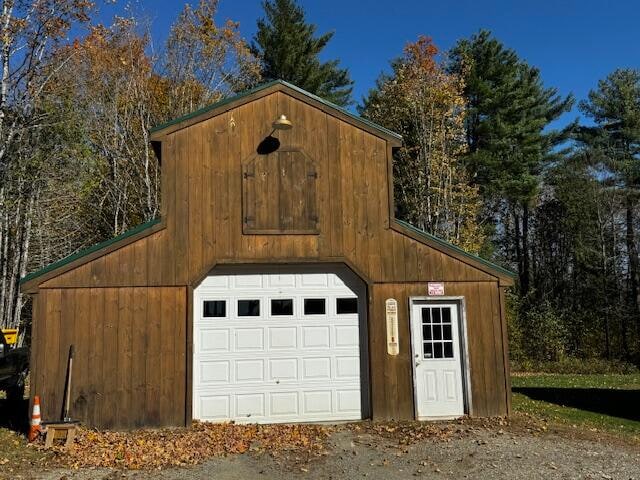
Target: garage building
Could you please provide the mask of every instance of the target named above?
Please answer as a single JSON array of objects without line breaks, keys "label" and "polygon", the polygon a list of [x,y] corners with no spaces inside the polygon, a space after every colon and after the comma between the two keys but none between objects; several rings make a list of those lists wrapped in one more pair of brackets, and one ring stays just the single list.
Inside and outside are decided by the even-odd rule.
[{"label": "garage building", "polygon": [[282,81],[274,81],[151,130],[152,144],[162,164],[162,216],[158,219],[31,274],[22,280],[22,289],[33,297],[31,392],[41,396],[44,421],[56,420],[61,412],[69,346],[76,348],[70,415],[94,427],[121,428],[190,424],[191,420],[253,422],[305,422],[372,419],[426,419],[509,414],[510,394],[504,290],[513,284],[513,274],[394,218],[391,152],[402,144],[400,136]]}]

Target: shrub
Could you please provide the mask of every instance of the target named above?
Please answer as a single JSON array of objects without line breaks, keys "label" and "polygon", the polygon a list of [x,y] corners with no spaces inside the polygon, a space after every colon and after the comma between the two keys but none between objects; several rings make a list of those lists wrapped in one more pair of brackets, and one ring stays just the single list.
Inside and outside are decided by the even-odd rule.
[{"label": "shrub", "polygon": [[525,359],[511,360],[511,368],[512,372],[529,372],[542,373],[565,374],[625,374],[640,373],[640,369],[631,363],[618,360],[609,360],[598,358],[587,358],[565,357],[557,361],[544,361]]}]

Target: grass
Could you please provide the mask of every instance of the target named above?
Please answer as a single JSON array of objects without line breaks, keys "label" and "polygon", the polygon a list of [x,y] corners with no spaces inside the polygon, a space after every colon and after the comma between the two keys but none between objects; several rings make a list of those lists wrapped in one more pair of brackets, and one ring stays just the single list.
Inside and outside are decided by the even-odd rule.
[{"label": "grass", "polygon": [[596,429],[640,441],[640,414],[638,410],[640,395],[640,374],[581,375],[559,374],[517,374],[512,377],[513,396],[512,398],[514,411],[546,419],[548,421],[590,430]]},{"label": "grass", "polygon": [[19,478],[29,472],[33,469],[34,465],[40,464],[51,456],[29,446],[24,436],[16,433],[8,429],[0,428],[0,479]]}]

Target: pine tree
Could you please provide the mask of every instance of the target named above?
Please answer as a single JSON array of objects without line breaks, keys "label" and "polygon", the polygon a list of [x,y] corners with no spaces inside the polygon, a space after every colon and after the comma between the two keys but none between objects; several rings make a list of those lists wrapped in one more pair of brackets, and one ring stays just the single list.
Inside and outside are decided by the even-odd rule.
[{"label": "pine tree", "polygon": [[[513,239],[513,245],[507,247],[507,254],[517,262],[522,294],[529,291],[530,275],[529,225],[532,205],[539,192],[542,171],[546,163],[558,156],[557,146],[567,139],[572,126],[560,131],[547,131],[546,126],[572,107],[573,97],[560,97],[555,88],[545,88],[538,69],[530,66],[520,59],[514,51],[506,48],[487,31],[481,31],[468,40],[460,40],[452,52],[451,72],[465,74],[465,95],[468,112],[466,130],[469,152],[466,160],[486,203],[488,212],[499,225],[499,230],[506,232],[506,240]],[[502,218],[495,218],[495,211],[506,210]]]},{"label": "pine tree", "polygon": [[257,30],[252,43],[252,52],[262,60],[262,77],[267,80],[282,79],[338,105],[345,106],[351,103],[352,82],[346,69],[340,69],[338,60],[320,62],[319,55],[333,36],[333,31],[316,37],[316,25],[307,23],[304,10],[293,0],[264,0],[263,5],[266,16],[258,21]]},{"label": "pine tree", "polygon": [[[598,88],[589,92],[588,100],[580,103],[581,110],[596,123],[595,127],[581,127],[577,138],[587,147],[593,162],[601,165],[606,170],[601,179],[612,185],[622,194],[624,206],[625,243],[626,248],[628,279],[628,302],[636,322],[637,331],[640,332],[640,261],[637,243],[636,224],[636,212],[640,196],[640,71],[629,69],[618,69],[598,83]],[[628,348],[626,324],[623,324],[623,349],[628,355]]]}]

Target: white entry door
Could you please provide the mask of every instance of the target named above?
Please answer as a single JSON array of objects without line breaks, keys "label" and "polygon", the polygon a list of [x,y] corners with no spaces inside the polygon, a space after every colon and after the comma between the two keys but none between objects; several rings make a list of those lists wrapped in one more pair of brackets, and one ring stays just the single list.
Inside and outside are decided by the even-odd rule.
[{"label": "white entry door", "polygon": [[354,420],[361,418],[361,372],[359,314],[360,298],[337,275],[330,273],[219,275],[207,277],[194,293],[193,418],[207,421],[230,421],[255,423]]},{"label": "white entry door", "polygon": [[414,380],[416,411],[417,418],[422,419],[456,417],[464,415],[463,383],[458,308],[457,304],[427,303],[413,303],[411,317],[414,363]]}]

